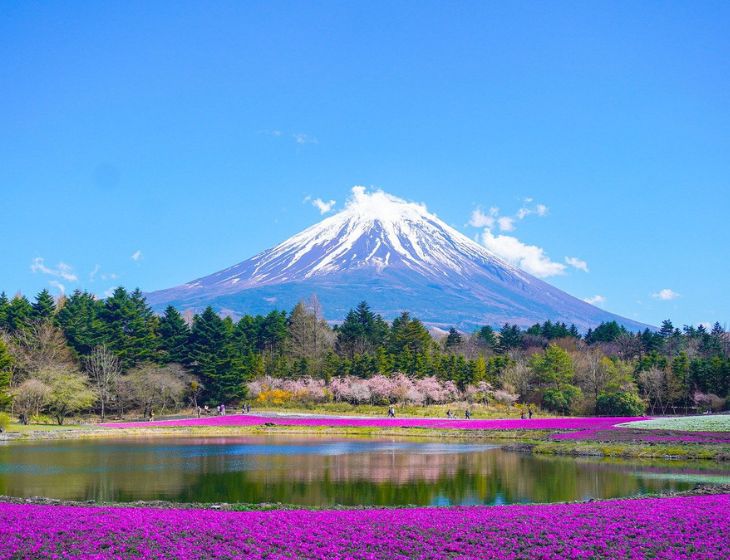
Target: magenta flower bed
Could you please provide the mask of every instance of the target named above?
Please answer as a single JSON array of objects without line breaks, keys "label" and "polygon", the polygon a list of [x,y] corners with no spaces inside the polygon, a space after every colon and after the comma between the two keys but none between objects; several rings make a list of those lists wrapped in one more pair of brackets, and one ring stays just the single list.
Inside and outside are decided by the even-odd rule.
[{"label": "magenta flower bed", "polygon": [[316,558],[339,559],[482,558],[515,559],[519,558],[704,559],[727,559],[730,542],[730,495],[701,496],[549,505],[330,511],[282,511],[239,513],[199,510],[136,509],[0,504],[0,558],[125,558],[244,559]]},{"label": "magenta flower bed", "polygon": [[289,426],[340,426],[363,427],[412,427],[442,429],[504,430],[591,430],[610,429],[617,424],[648,419],[644,417],[601,417],[516,419],[466,420],[422,418],[354,418],[332,417],[270,417],[251,415],[228,415],[221,416],[145,422],[108,423],[103,426],[115,428],[129,428],[159,426],[244,426],[261,425],[267,423]]},{"label": "magenta flower bed", "polygon": [[643,429],[633,429],[629,427],[610,427],[608,428],[590,428],[583,430],[552,434],[551,438],[555,440],[573,440],[615,442],[627,442],[676,444],[721,444],[730,445],[730,432],[690,432],[649,430]]}]

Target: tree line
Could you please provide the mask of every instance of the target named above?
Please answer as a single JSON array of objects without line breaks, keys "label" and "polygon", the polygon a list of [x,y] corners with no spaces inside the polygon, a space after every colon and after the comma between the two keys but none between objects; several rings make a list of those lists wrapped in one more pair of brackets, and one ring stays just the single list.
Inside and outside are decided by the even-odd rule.
[{"label": "tree line", "polygon": [[[616,322],[605,322],[583,334],[573,325],[548,320],[525,329],[509,323],[496,330],[488,325],[468,334],[453,328],[437,337],[407,311],[389,323],[362,301],[339,324],[330,327],[315,296],[296,305],[292,311],[273,311],[263,316],[222,317],[209,307],[199,314],[182,314],[170,305],[161,316],[154,313],[139,290],[129,291],[120,287],[104,300],[82,290],[56,300],[44,289],[31,301],[19,294],[11,299],[0,293],[0,407],[11,408],[24,421],[41,412],[53,415],[60,424],[67,415],[93,409],[104,417],[110,409],[119,415],[135,409],[145,414],[191,405],[241,402],[248,398],[256,380],[299,380],[307,387],[330,387],[338,379],[340,393],[324,390],[322,399],[351,392],[375,394],[390,379],[411,379],[410,391],[391,387],[389,394],[430,402],[425,388],[417,398],[415,387],[441,387],[441,393],[464,399],[500,391],[502,401],[529,402],[558,413],[639,414],[645,412],[662,413],[724,407],[730,387],[730,338],[721,326],[676,328],[667,319],[660,329],[631,333]],[[375,379],[368,385],[352,381]],[[346,392],[341,380],[349,380]]]}]

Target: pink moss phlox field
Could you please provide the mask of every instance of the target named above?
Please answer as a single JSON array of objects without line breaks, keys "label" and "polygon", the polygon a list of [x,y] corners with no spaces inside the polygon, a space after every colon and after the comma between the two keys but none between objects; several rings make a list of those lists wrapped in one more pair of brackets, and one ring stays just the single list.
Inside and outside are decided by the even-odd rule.
[{"label": "pink moss phlox field", "polygon": [[555,440],[575,440],[606,442],[624,442],[677,444],[730,444],[730,432],[694,432],[667,431],[639,429],[632,429],[628,427],[610,427],[606,428],[595,428],[552,434],[551,438]]},{"label": "pink moss phlox field", "polygon": [[562,418],[504,419],[475,419],[467,420],[424,418],[385,418],[305,417],[272,417],[252,415],[228,415],[210,417],[142,422],[108,423],[105,427],[122,428],[193,426],[255,426],[269,423],[284,426],[332,426],[384,428],[398,428],[402,427],[413,428],[491,430],[599,430],[612,429],[616,424],[649,419],[644,417],[584,417]]},{"label": "pink moss phlox field", "polygon": [[491,506],[443,508],[247,512],[243,513],[202,510],[111,508],[0,504],[0,558],[67,558],[104,559],[108,558],[261,559],[305,558],[394,559],[418,558],[437,559],[475,558],[514,559],[520,558],[703,559],[725,559],[730,548],[730,495],[623,500],[574,504]]}]

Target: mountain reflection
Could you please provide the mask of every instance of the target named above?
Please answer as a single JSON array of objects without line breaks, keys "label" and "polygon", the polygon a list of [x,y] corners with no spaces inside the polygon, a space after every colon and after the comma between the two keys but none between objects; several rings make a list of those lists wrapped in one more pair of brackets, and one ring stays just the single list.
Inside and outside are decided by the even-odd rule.
[{"label": "mountain reflection", "polygon": [[508,452],[491,445],[405,440],[382,440],[273,437],[237,438],[175,438],[135,440],[22,443],[0,446],[0,494],[106,501],[163,500],[197,502],[291,503],[311,506],[346,505],[426,505],[572,501],[590,498],[610,498],[664,490],[690,489],[696,480],[730,481],[730,470],[719,466],[691,471],[676,463],[592,460],[535,456]]}]

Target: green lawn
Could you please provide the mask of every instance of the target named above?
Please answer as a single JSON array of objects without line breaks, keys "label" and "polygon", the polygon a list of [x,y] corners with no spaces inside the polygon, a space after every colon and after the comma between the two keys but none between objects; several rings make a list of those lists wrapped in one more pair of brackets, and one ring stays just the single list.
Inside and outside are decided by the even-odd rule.
[{"label": "green lawn", "polygon": [[707,415],[705,416],[671,417],[634,422],[624,425],[632,428],[645,429],[670,430],[705,432],[726,432],[730,431],[730,415]]},{"label": "green lawn", "polygon": [[25,425],[18,423],[11,423],[7,429],[7,433],[19,433],[24,434],[24,433],[44,431],[50,432],[82,429],[88,426],[76,424],[67,424],[60,426],[57,424],[33,424]]}]

